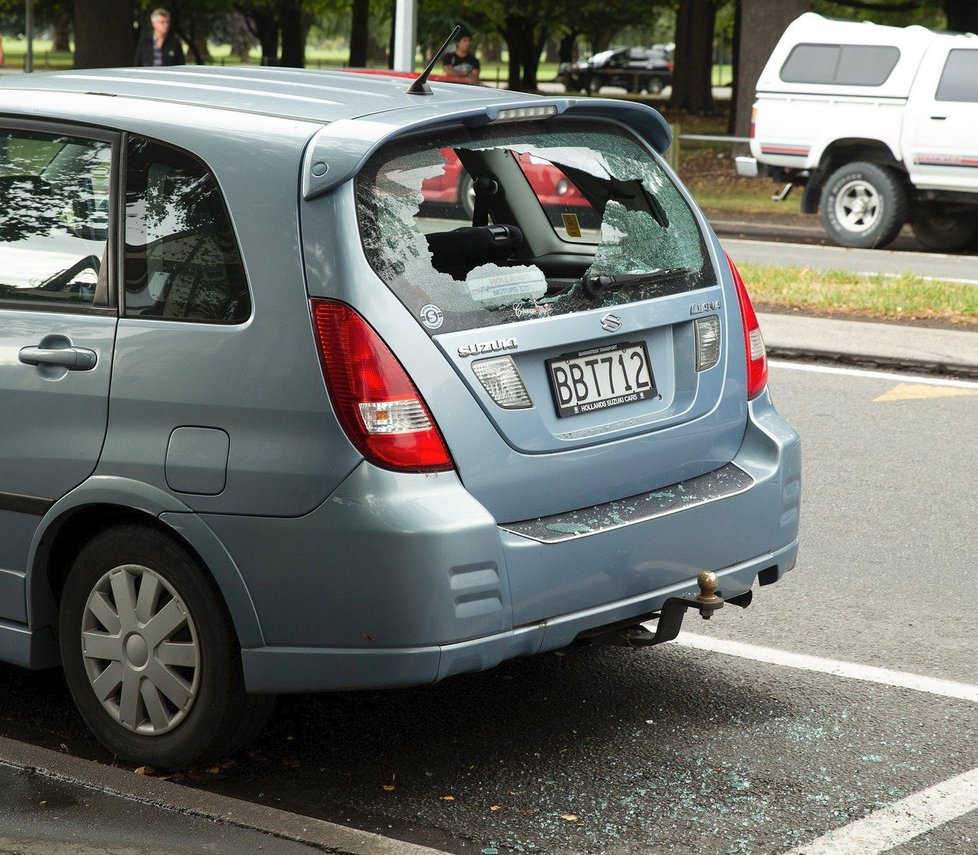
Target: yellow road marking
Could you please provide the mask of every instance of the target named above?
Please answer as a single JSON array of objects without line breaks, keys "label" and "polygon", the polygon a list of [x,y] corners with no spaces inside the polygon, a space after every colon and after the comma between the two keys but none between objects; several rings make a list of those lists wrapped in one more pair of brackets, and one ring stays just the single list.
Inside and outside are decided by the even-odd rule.
[{"label": "yellow road marking", "polygon": [[883,402],[932,399],[963,396],[978,396],[978,390],[972,390],[959,388],[906,383],[902,383],[877,398],[873,402]]}]

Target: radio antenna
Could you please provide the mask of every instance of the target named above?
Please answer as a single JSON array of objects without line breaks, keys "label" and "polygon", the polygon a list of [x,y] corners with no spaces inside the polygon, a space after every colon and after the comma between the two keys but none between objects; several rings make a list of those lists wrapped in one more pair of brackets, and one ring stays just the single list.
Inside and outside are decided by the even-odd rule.
[{"label": "radio antenna", "polygon": [[426,80],[433,70],[436,64],[448,47],[458,36],[461,32],[462,28],[460,25],[456,25],[451,34],[442,46],[435,54],[430,62],[417,79],[413,81],[407,91],[408,94],[421,95],[433,95],[432,91]]}]

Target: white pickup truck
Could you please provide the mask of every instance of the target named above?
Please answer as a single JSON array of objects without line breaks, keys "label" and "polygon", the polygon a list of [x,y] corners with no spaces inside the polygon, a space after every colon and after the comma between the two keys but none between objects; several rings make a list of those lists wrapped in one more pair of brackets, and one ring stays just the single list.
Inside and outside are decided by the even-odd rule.
[{"label": "white pickup truck", "polygon": [[882,247],[890,243],[908,221],[920,243],[931,249],[952,250],[964,247],[978,235],[978,36],[942,34],[917,26],[903,28],[830,20],[808,12],[788,26],[758,80],[750,138],[751,157],[737,158],[737,173],[749,176],[766,174],[785,186],[782,199],[794,184],[803,186],[802,212],[819,213],[826,232],[839,244],[852,247]]}]

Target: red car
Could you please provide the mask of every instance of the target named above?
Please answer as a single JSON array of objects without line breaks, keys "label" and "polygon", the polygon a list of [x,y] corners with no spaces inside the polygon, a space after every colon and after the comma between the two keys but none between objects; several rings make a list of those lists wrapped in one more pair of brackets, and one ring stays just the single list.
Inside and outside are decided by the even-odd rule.
[{"label": "red car", "polygon": [[[565,207],[589,208],[590,204],[571,181],[555,165],[526,153],[518,153],[516,158],[543,208]],[[425,180],[421,188],[425,201],[450,205],[460,204],[466,216],[471,218],[474,207],[474,195],[473,182],[452,149],[442,149],[441,153],[445,160],[445,169],[442,174]]]}]

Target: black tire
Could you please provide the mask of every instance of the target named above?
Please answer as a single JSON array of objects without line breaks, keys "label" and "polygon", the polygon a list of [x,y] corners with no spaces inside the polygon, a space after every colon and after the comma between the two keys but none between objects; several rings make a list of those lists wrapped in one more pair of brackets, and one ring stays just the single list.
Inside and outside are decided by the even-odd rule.
[{"label": "black tire", "polygon": [[911,226],[918,242],[925,248],[930,250],[952,252],[963,248],[972,243],[978,231],[978,214],[973,211],[966,213],[950,214],[941,206],[930,202],[918,206],[911,221]]},{"label": "black tire", "polygon": [[474,188],[474,184],[470,175],[463,170],[459,178],[457,192],[460,207],[469,223],[473,220],[475,201]]},{"label": "black tire", "polygon": [[226,757],[255,738],[273,708],[274,697],[249,695],[245,691],[238,644],[228,612],[213,581],[189,552],[168,535],[146,526],[124,525],[98,533],[80,550],[70,568],[60,601],[59,640],[66,681],[81,715],[99,741],[123,762],[165,769]]},{"label": "black tire", "polygon": [[602,85],[601,79],[595,76],[593,76],[586,81],[586,88],[588,93],[592,95],[597,95],[599,92]]},{"label": "black tire", "polygon": [[646,90],[649,94],[658,94],[662,92],[665,86],[665,83],[662,77],[657,76],[653,76],[648,79],[645,86]]},{"label": "black tire", "polygon": [[856,162],[839,167],[828,177],[821,194],[821,220],[828,235],[839,245],[857,248],[877,248],[887,246],[896,238],[907,219],[908,205],[906,190],[897,172],[869,162]]}]

